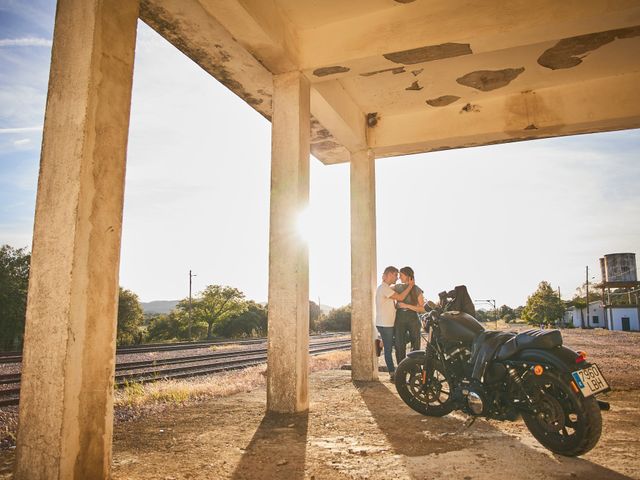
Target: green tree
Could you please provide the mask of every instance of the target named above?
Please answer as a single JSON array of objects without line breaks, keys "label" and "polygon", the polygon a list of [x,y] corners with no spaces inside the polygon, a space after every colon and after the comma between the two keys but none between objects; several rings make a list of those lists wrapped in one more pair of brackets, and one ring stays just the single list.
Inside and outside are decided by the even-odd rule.
[{"label": "green tree", "polygon": [[117,345],[129,345],[137,343],[141,343],[143,335],[142,327],[143,319],[143,312],[139,302],[138,296],[132,291],[120,287],[119,292],[117,330]]},{"label": "green tree", "polygon": [[524,308],[524,306],[519,306],[514,309],[515,320],[520,319],[521,319],[523,314]]},{"label": "green tree", "polygon": [[11,350],[18,349],[23,341],[29,275],[30,255],[25,248],[16,249],[4,244],[0,249],[0,347],[4,350]]},{"label": "green tree", "polygon": [[228,317],[217,324],[215,330],[216,333],[225,337],[256,336],[265,336],[267,333],[267,309],[251,300],[246,303],[246,310],[239,314]]},{"label": "green tree", "polygon": [[511,322],[511,321],[515,320],[516,316],[514,311],[515,310],[510,307],[506,305],[502,305],[499,310],[499,316],[507,323]]},{"label": "green tree", "polygon": [[478,309],[477,308],[475,317],[478,321],[482,322],[486,322],[494,320],[495,316],[494,316],[493,312],[490,312],[484,309]]},{"label": "green tree", "polygon": [[[209,285],[196,298],[192,304],[192,315],[194,320],[206,322],[207,326],[207,333],[206,338],[211,340],[215,325],[230,317],[239,315],[247,309],[244,293],[233,287],[217,285]],[[188,299],[184,299],[178,305],[178,309],[184,311],[188,311]]]},{"label": "green tree", "polygon": [[323,331],[334,331],[347,332],[351,330],[351,304],[335,309],[333,309],[323,318],[321,323]]},{"label": "green tree", "polygon": [[321,315],[321,309],[319,305],[312,301],[309,301],[309,327],[310,331],[314,332],[318,330],[319,322]]},{"label": "green tree", "polygon": [[548,282],[542,281],[539,285],[537,290],[532,295],[528,297],[527,302],[523,311],[523,318],[528,324],[538,325],[555,323],[557,320],[561,319],[564,313],[564,305],[557,293]]},{"label": "green tree", "polygon": [[[180,309],[176,309],[167,314],[154,314],[147,317],[148,326],[147,327],[147,337],[149,341],[161,341],[184,340],[188,340],[188,319],[186,313]],[[201,338],[205,336],[207,329],[207,324],[203,322],[198,322],[193,325],[192,332],[196,338]]]}]

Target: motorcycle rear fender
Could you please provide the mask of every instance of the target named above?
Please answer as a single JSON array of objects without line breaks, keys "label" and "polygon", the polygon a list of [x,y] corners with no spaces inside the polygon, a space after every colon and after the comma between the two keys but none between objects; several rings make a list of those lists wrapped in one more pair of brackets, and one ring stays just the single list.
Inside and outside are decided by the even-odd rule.
[{"label": "motorcycle rear fender", "polygon": [[580,363],[576,363],[576,359],[578,358],[578,354],[572,350],[564,346],[560,346],[552,349],[526,349],[521,351],[504,363],[517,363],[518,361],[531,362],[543,364],[550,366],[561,372],[569,374],[579,368],[583,368],[588,365],[587,362]]},{"label": "motorcycle rear fender", "polygon": [[416,351],[412,351],[407,354],[407,357],[412,358],[420,359],[424,359],[426,356],[426,352],[423,350],[414,350]]}]

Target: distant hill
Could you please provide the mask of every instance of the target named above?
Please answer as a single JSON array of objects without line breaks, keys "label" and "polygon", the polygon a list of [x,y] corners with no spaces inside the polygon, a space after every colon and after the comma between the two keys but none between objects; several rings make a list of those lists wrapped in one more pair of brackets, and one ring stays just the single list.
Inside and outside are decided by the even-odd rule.
[{"label": "distant hill", "polygon": [[[336,307],[328,306],[330,305],[321,304],[321,310],[322,314],[326,315],[327,314]],[[259,305],[263,306],[263,307],[267,305],[267,302],[259,302],[258,301]]]},{"label": "distant hill", "polygon": [[166,314],[170,313],[176,306],[179,302],[179,300],[158,300],[160,301],[142,302],[140,304],[144,313],[147,314],[151,313]]}]

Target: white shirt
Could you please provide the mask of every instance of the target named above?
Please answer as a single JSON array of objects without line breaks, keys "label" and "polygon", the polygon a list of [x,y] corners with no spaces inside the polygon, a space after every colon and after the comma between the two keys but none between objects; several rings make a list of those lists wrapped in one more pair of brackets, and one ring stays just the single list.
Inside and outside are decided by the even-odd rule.
[{"label": "white shirt", "polygon": [[389,327],[394,327],[395,319],[396,312],[394,300],[390,298],[395,292],[392,287],[384,282],[377,288],[375,300],[376,312],[376,326]]}]

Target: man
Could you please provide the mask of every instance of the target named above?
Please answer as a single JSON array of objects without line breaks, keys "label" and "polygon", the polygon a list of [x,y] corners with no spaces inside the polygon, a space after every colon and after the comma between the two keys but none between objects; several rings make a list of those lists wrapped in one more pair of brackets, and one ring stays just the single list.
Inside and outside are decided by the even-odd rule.
[{"label": "man", "polygon": [[[376,326],[379,332],[383,342],[385,360],[390,376],[392,382],[395,378],[395,369],[392,352],[394,343],[394,327],[396,314],[395,301],[402,302],[412,290],[412,288],[407,288],[402,292],[398,293],[391,287],[398,281],[399,270],[393,266],[389,266],[384,271],[382,277],[382,282],[378,287],[376,293]],[[413,288],[413,283],[408,284]]]}]

